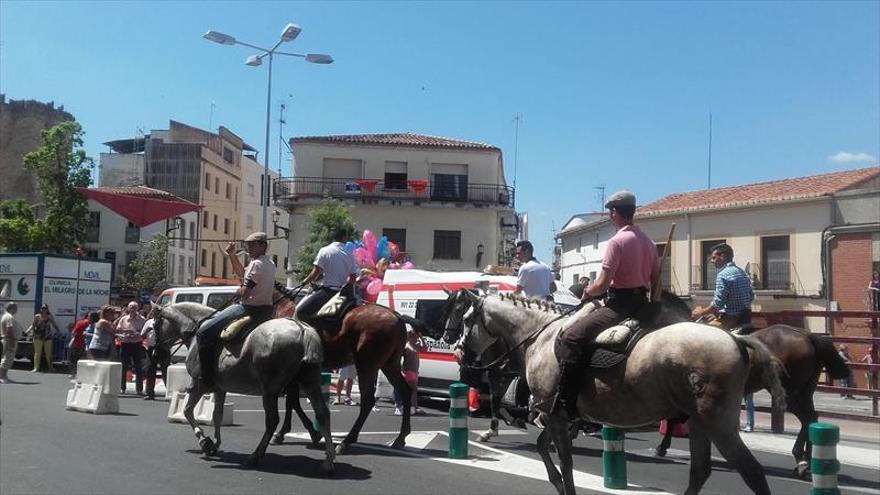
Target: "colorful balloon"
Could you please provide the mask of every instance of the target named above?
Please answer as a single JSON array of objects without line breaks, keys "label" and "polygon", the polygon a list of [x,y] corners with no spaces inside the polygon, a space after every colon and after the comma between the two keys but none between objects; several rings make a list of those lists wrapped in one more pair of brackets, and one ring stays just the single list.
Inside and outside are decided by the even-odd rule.
[{"label": "colorful balloon", "polygon": [[415,266],[411,261],[407,261],[400,267],[403,269],[414,269],[415,267]]},{"label": "colorful balloon", "polygon": [[399,261],[400,252],[399,247],[396,243],[389,241],[388,244],[390,259],[393,261]]},{"label": "colorful balloon", "polygon": [[367,294],[374,297],[378,295],[382,288],[382,280],[378,278],[373,278],[368,284],[366,288]]}]

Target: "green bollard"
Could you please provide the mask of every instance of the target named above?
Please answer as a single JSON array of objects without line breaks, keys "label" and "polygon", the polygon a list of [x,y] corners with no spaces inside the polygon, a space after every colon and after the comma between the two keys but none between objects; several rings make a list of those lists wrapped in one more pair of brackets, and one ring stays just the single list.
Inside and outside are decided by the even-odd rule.
[{"label": "green bollard", "polygon": [[448,457],[451,459],[466,459],[468,456],[468,443],[469,439],[468,420],[468,406],[467,402],[468,398],[469,386],[462,383],[452,383],[449,388],[450,403],[449,412],[450,425],[449,430],[449,442]]},{"label": "green bollard", "polygon": [[623,430],[613,427],[603,426],[602,432],[603,446],[603,463],[604,487],[615,489],[627,489],[627,479],[624,443],[625,434]]},{"label": "green bollard", "polygon": [[[329,411],[330,387],[332,376],[330,372],[321,372],[321,396],[327,406]],[[321,425],[316,414],[315,423],[315,429],[317,432],[321,432]]]},{"label": "green bollard", "polygon": [[811,495],[840,495],[837,477],[840,467],[836,454],[836,448],[840,438],[838,426],[828,423],[817,422],[809,425],[809,439],[812,444],[812,456],[810,462],[813,486],[810,492]]}]

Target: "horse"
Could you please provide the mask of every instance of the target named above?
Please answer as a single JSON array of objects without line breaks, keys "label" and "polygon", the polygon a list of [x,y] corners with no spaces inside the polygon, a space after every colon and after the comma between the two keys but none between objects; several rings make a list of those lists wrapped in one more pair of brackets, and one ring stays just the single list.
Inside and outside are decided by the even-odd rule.
[{"label": "horse", "polygon": [[[248,467],[256,466],[265,453],[271,436],[279,421],[277,398],[283,392],[298,394],[301,386],[311,400],[325,443],[325,459],[320,467],[324,473],[333,473],[335,454],[330,428],[330,413],[321,391],[321,378],[320,341],[314,330],[297,321],[286,319],[273,319],[259,325],[242,338],[233,341],[219,356],[216,384],[213,388],[215,404],[212,417],[214,426],[214,440],[207,436],[196,422],[193,412],[198,401],[207,392],[201,387],[198,341],[193,338],[201,322],[216,312],[210,307],[188,301],[157,309],[153,320],[158,345],[166,351],[180,339],[188,346],[186,368],[193,381],[184,410],[184,415],[191,427],[203,453],[209,456],[217,455],[221,442],[221,426],[226,392],[261,396],[265,415],[265,431],[257,447],[243,463]],[[312,430],[313,442],[317,442],[316,434]]]},{"label": "horse", "polygon": [[[401,398],[403,405],[401,428],[398,435],[389,445],[394,448],[403,448],[407,437],[411,430],[411,389],[402,376],[401,361],[407,337],[405,323],[420,328],[424,326],[417,320],[400,314],[382,305],[367,303],[353,308],[345,313],[340,324],[328,319],[318,320],[314,327],[322,334],[324,361],[322,366],[326,369],[337,369],[355,363],[361,397],[359,414],[349,433],[336,447],[336,454],[344,454],[353,443],[357,442],[361,430],[375,403],[375,386],[380,369]],[[291,431],[291,412],[295,411],[302,420],[304,416],[297,395],[288,394],[285,404],[285,416],[282,426],[272,439],[273,443],[283,444],[285,434]],[[292,290],[276,286],[286,297],[275,304],[275,316],[293,317],[295,310]]]},{"label": "horse", "polygon": [[[821,370],[825,369],[831,378],[842,379],[850,375],[850,369],[846,363],[839,355],[829,339],[790,325],[776,324],[747,334],[764,344],[781,363],[785,372],[780,379],[785,392],[787,411],[795,415],[802,425],[792,447],[792,454],[795,460],[794,474],[801,479],[808,475],[812,448],[808,433],[809,425],[819,420],[813,401]],[[664,456],[671,442],[672,426],[687,418],[668,419],[669,426],[666,434],[655,450],[658,456]],[[753,392],[761,388],[754,376],[750,376],[746,388],[746,392]],[[690,313],[686,310],[682,315],[682,322],[690,317]]]},{"label": "horse", "polygon": [[[758,494],[770,494],[763,469],[739,437],[739,407],[746,381],[752,368],[757,369],[775,397],[782,397],[778,366],[764,345],[752,337],[733,335],[710,326],[687,322],[668,324],[668,312],[663,306],[651,305],[652,314],[642,322],[654,329],[637,342],[623,364],[600,370],[591,370],[578,399],[579,409],[586,420],[624,428],[646,426],[662,419],[685,414],[689,415],[691,464],[687,494],[697,494],[711,473],[711,447],[712,443],[737,470],[751,490]],[[509,298],[477,296],[467,291],[457,291],[447,317],[445,340],[452,343],[464,328],[464,346],[478,353],[498,339],[503,339],[524,358],[528,383],[535,398],[536,407],[543,411],[545,427],[538,436],[537,448],[547,471],[549,480],[560,495],[573,495],[575,491],[568,416],[550,409],[557,390],[559,369],[554,350],[555,338],[571,319],[542,309],[545,302],[532,309],[532,302]],[[549,452],[551,441],[556,447],[562,473],[555,466]],[[583,306],[572,318],[582,317],[595,307],[595,303]]]}]

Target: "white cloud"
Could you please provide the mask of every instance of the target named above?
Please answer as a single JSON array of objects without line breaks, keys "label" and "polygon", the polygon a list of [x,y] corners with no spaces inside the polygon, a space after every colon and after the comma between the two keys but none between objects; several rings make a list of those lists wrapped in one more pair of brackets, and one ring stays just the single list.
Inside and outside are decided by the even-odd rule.
[{"label": "white cloud", "polygon": [[875,162],[875,157],[867,153],[862,152],[854,153],[842,151],[828,157],[829,160],[836,163],[868,162]]}]

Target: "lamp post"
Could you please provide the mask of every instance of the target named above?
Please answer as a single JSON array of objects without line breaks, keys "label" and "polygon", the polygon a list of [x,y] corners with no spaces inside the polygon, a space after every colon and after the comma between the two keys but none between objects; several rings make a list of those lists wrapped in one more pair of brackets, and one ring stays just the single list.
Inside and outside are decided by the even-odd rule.
[{"label": "lamp post", "polygon": [[226,34],[210,30],[202,36],[207,40],[224,45],[243,45],[260,51],[260,55],[252,55],[246,59],[246,65],[254,67],[262,65],[262,58],[268,58],[268,77],[264,158],[264,190],[265,198],[262,205],[262,231],[267,232],[268,219],[267,210],[269,198],[269,165],[268,161],[269,153],[271,106],[272,64],[274,54],[302,58],[311,63],[320,64],[329,64],[333,62],[333,58],[329,55],[321,54],[302,54],[276,51],[283,43],[293,41],[301,33],[301,28],[293,23],[288,23],[283,30],[279,40],[271,49],[264,48],[240,41],[234,37]]}]

